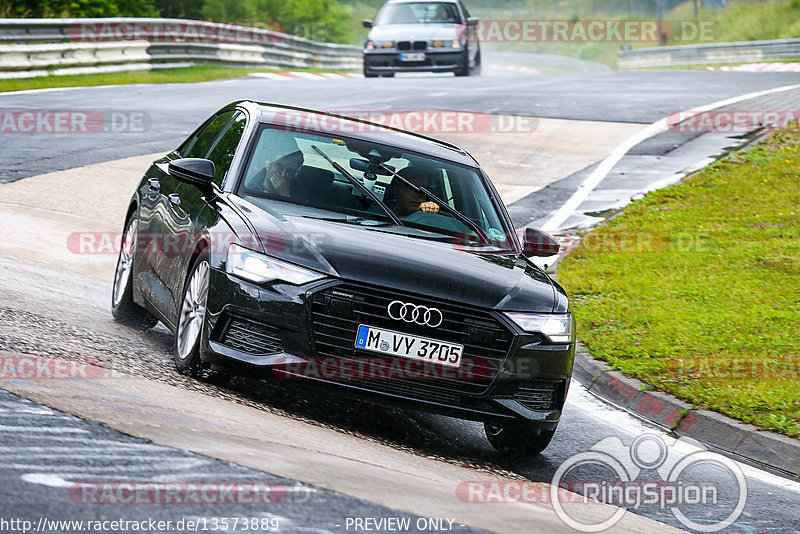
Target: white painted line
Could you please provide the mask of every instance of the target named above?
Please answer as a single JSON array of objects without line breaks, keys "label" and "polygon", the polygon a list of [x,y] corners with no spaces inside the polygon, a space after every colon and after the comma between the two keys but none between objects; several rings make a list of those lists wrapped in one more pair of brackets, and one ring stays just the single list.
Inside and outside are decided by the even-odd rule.
[{"label": "white painted line", "polygon": [[[115,462],[109,465],[103,466],[54,465],[52,466],[44,466],[36,464],[0,463],[0,469],[13,469],[33,471],[61,471],[69,469],[74,470],[79,470],[85,473],[92,472],[92,473],[112,470],[113,474],[119,471],[133,472],[140,471],[149,471],[155,469],[160,469],[183,470],[196,467],[200,465],[205,465],[209,463],[207,460],[197,460],[190,458],[170,458],[164,460],[152,462],[150,461],[144,461],[140,462],[136,465],[122,466]],[[148,460],[148,457],[139,457],[144,460]]]},{"label": "white painted line", "polygon": [[39,427],[17,426],[12,426],[0,425],[0,431],[31,433],[88,433],[88,430],[70,427]]},{"label": "white painted line", "polygon": [[[544,231],[555,232],[563,229],[562,225],[577,209],[580,205],[606,177],[617,163],[635,146],[649,138],[666,131],[668,127],[667,122],[668,116],[656,122],[651,124],[616,147],[584,181],[573,194],[541,227]],[[712,110],[746,100],[774,93],[800,88],[800,83],[746,94],[730,98],[688,110],[687,115]]]}]

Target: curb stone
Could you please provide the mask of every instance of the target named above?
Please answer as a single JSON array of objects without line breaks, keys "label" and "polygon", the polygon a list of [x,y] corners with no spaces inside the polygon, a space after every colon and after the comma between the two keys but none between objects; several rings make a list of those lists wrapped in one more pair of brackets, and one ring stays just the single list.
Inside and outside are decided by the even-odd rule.
[{"label": "curb stone", "polygon": [[672,430],[675,434],[692,438],[721,450],[741,456],[795,475],[800,475],[800,440],[772,432],[759,430],[755,426],[746,424],[715,412],[699,409],[692,409],[691,405],[666,393],[648,390],[645,383],[614,370],[604,362],[594,359],[582,345],[578,344],[576,351],[573,377],[593,394],[645,419]]}]

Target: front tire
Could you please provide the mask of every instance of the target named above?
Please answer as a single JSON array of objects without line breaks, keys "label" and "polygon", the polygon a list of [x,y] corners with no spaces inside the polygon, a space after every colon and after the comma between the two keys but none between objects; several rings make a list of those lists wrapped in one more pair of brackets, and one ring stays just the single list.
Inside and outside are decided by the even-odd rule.
[{"label": "front tire", "polygon": [[459,77],[470,76],[469,53],[469,49],[464,49],[463,57],[459,65],[454,72],[455,76]]},{"label": "front tire", "polygon": [[137,232],[139,222],[134,213],[129,220],[121,243],[112,291],[112,301],[111,312],[115,320],[126,325],[145,330],[149,329],[156,325],[158,320],[133,301],[133,278],[135,255],[137,244]]},{"label": "front tire", "polygon": [[555,432],[555,428],[551,430],[546,430],[534,424],[525,422],[499,424],[484,423],[484,428],[487,438],[493,447],[500,452],[515,456],[535,456],[544,451],[549,444]]},{"label": "front tire", "polygon": [[363,68],[363,74],[365,78],[374,78],[378,77],[378,74],[370,72],[367,67],[366,63],[364,63]]},{"label": "front tire", "polygon": [[185,284],[175,337],[174,352],[174,360],[176,368],[180,373],[212,383],[219,384],[227,382],[231,378],[228,373],[213,370],[200,359],[201,343],[205,321],[211,268],[206,254],[200,254],[195,261]]}]

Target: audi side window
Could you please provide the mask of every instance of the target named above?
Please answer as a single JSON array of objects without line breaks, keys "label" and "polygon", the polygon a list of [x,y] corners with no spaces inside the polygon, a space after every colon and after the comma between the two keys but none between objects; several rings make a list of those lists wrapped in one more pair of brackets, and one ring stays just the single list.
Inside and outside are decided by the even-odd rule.
[{"label": "audi side window", "polygon": [[181,153],[183,158],[205,158],[218,136],[230,122],[236,111],[232,110],[219,115],[209,122],[207,126],[198,134],[192,144],[185,153]]},{"label": "audi side window", "polygon": [[214,183],[220,187],[230,166],[237,147],[240,141],[246,125],[246,117],[244,113],[238,112],[226,130],[218,139],[207,158],[214,162],[215,166],[215,174]]}]

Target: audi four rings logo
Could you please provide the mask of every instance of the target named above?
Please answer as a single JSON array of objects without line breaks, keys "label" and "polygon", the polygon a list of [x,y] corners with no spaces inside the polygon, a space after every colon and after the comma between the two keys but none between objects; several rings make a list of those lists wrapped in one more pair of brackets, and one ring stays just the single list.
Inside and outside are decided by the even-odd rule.
[{"label": "audi four rings logo", "polygon": [[435,328],[442,324],[443,320],[442,312],[436,308],[417,305],[396,300],[392,302],[387,306],[387,310],[390,317],[395,320],[402,320],[409,323],[414,323],[420,325],[427,325]]}]

